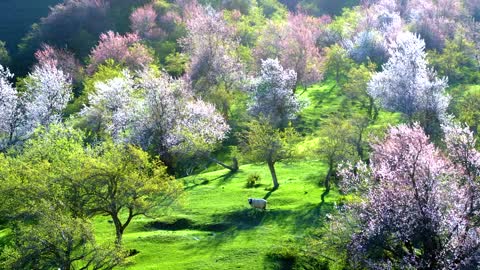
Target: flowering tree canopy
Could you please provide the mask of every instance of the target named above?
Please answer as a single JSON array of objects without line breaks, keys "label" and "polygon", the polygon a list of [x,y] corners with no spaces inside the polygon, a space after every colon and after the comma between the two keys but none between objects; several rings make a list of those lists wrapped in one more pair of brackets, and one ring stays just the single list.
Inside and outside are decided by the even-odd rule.
[{"label": "flowering tree canopy", "polygon": [[253,115],[266,117],[273,127],[287,127],[289,120],[293,119],[295,115],[300,109],[300,105],[294,94],[293,88],[294,90],[296,79],[296,73],[292,70],[284,70],[284,69],[277,59],[268,59],[263,61],[260,76],[255,78],[251,87],[251,96],[252,100],[249,107],[249,112]]},{"label": "flowering tree canopy", "polygon": [[331,20],[329,17],[316,18],[300,13],[296,14],[289,14],[286,24],[279,24],[271,22],[265,26],[254,50],[255,55],[259,61],[269,58],[278,58],[281,64],[286,68],[294,70],[297,74],[295,85],[306,87],[322,79],[321,66],[323,59],[319,49],[316,45],[318,39],[322,33],[322,27]]},{"label": "flowering tree canopy", "polygon": [[383,67],[383,71],[378,73],[374,74],[368,86],[368,93],[373,97],[378,100],[383,107],[389,110],[402,112],[411,121],[415,118],[420,119],[421,123],[425,126],[429,123],[444,119],[449,102],[449,97],[445,94],[445,89],[447,85],[446,79],[441,79],[437,78],[435,72],[427,67],[425,48],[425,42],[412,33],[406,32],[399,35],[390,52],[391,56],[388,61]]},{"label": "flowering tree canopy", "polygon": [[141,37],[146,38],[157,38],[163,35],[163,31],[157,26],[156,22],[158,15],[153,7],[154,6],[150,4],[145,6],[137,8],[130,16],[131,30],[136,33]]},{"label": "flowering tree canopy", "polygon": [[25,85],[26,91],[21,93],[17,91],[9,81],[13,76],[7,69],[0,66],[0,117],[2,124],[0,124],[1,143],[0,145],[2,149],[14,143],[19,140],[24,139],[31,135],[34,129],[41,125],[47,126],[52,123],[57,122],[61,120],[62,112],[66,107],[72,96],[71,80],[64,72],[49,64],[35,66],[33,71],[25,80]]},{"label": "flowering tree canopy", "polygon": [[53,66],[47,64],[40,66],[36,66],[33,71],[28,77],[26,81],[26,87],[28,95],[26,106],[27,117],[31,123],[31,126],[35,127],[39,125],[47,126],[51,123],[61,120],[61,114],[72,97],[71,78],[62,71]]},{"label": "flowering tree canopy", "polygon": [[216,11],[210,7],[205,8],[197,4],[188,6],[186,17],[186,21],[187,35],[180,41],[184,49],[190,56],[190,63],[187,68],[187,77],[190,80],[195,91],[207,91],[213,86],[222,84],[228,89],[234,86],[241,86],[241,82],[244,80],[243,65],[237,55],[237,51],[239,43],[235,36],[235,31],[231,26],[227,25],[222,13]]},{"label": "flowering tree canopy", "polygon": [[0,142],[0,147],[2,150],[6,146],[14,139],[15,133],[17,127],[20,123],[21,119],[21,112],[19,106],[19,97],[16,89],[15,89],[10,81],[13,77],[8,68],[4,68],[4,67],[0,65],[0,135],[2,140]]},{"label": "flowering tree canopy", "polygon": [[155,150],[159,155],[172,154],[189,154],[206,151],[211,151],[214,146],[225,138],[229,128],[224,119],[211,104],[195,99],[183,80],[175,80],[154,70],[149,69],[139,73],[139,80],[134,80],[128,71],[123,76],[111,79],[103,83],[96,83],[96,91],[89,96],[89,105],[84,108],[82,112],[90,126],[95,127],[97,132],[105,131],[113,136],[118,141],[126,141],[137,144],[146,149]]},{"label": "flowering tree canopy", "polygon": [[121,35],[112,31],[109,31],[100,35],[100,41],[96,47],[92,51],[90,57],[90,63],[87,70],[90,74],[96,71],[97,67],[108,59],[112,59],[119,63],[124,64],[132,70],[141,69],[147,66],[153,62],[153,57],[145,46],[139,43],[140,37],[136,34],[131,34]]},{"label": "flowering tree canopy", "polygon": [[45,65],[47,64],[53,66],[62,71],[66,74],[74,81],[80,81],[80,72],[81,67],[79,62],[72,53],[64,49],[58,49],[54,47],[47,44],[43,44],[41,49],[36,51],[35,56],[39,66]]},{"label": "flowering tree canopy", "polygon": [[471,200],[469,196],[469,187],[463,183],[461,171],[456,170],[452,162],[438,151],[419,126],[401,125],[390,129],[385,139],[380,143],[373,145],[373,153],[369,167],[362,164],[356,166],[356,172],[346,167],[340,171],[345,189],[361,191],[364,202],[353,207],[360,220],[360,228],[353,236],[350,246],[353,261],[368,268],[391,268],[440,269],[450,268],[467,269],[477,264],[480,241],[477,222],[474,217],[477,210],[471,207]]}]

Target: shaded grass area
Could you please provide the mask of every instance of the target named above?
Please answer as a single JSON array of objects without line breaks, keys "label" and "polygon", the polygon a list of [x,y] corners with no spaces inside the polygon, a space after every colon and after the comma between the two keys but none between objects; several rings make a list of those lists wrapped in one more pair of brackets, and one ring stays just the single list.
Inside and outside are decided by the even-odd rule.
[{"label": "shaded grass area", "polygon": [[[341,88],[336,85],[334,81],[327,81],[324,83],[310,87],[306,92],[298,97],[306,105],[300,113],[295,125],[301,132],[307,135],[315,134],[327,121],[334,117],[344,118],[346,120],[353,115],[368,115],[368,107],[364,106],[359,102],[347,98],[342,92]],[[401,117],[399,113],[394,113],[380,110],[377,119],[369,124],[374,128],[383,128],[391,124],[395,124],[401,122]]]}]

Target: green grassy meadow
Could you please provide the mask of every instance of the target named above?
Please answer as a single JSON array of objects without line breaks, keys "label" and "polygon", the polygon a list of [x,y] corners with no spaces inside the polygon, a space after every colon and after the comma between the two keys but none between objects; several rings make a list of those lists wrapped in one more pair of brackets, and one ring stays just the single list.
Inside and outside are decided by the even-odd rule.
[{"label": "green grassy meadow", "polygon": [[[266,253],[275,247],[283,244],[287,241],[302,244],[310,227],[322,226],[326,214],[332,210],[334,201],[338,200],[341,195],[334,191],[330,192],[325,203],[320,205],[320,195],[324,190],[317,185],[325,169],[323,164],[318,161],[293,162],[277,164],[280,184],[280,189],[271,193],[265,189],[271,182],[267,166],[258,165],[242,165],[240,171],[232,175],[228,170],[221,170],[183,179],[185,183],[185,192],[181,200],[170,211],[158,214],[163,216],[156,219],[150,218],[140,218],[134,221],[124,234],[124,242],[127,249],[135,249],[139,251],[137,255],[130,257],[126,269],[264,269]],[[95,220],[97,237],[105,241],[114,241],[114,227],[106,218],[100,217]],[[246,199],[250,197],[263,198],[268,195],[268,206],[265,212],[251,208]],[[247,175],[254,172],[258,173],[262,179],[260,186],[253,188],[245,188]]]}]

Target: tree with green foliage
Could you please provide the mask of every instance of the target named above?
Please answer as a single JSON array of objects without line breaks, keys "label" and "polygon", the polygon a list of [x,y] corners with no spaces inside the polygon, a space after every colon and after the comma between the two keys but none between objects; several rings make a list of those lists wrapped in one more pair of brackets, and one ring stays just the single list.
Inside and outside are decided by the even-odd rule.
[{"label": "tree with green foliage", "polygon": [[[83,143],[84,136],[78,131],[68,127],[53,125],[46,129],[38,130],[34,138],[28,141],[22,153],[16,157],[7,158],[5,166],[0,166],[0,177],[7,179],[0,190],[0,194],[15,194],[19,196],[2,196],[2,204],[11,208],[13,213],[7,215],[14,219],[36,215],[36,206],[39,202],[46,201],[55,208],[65,209],[72,217],[85,219],[98,214],[105,214],[111,216],[116,232],[116,243],[120,245],[124,231],[134,217],[147,214],[152,208],[162,206],[173,201],[179,195],[182,184],[166,173],[166,167],[157,157],[153,157],[139,148],[130,145],[120,144],[113,144],[110,140],[85,149]],[[126,220],[122,221],[125,213]]]},{"label": "tree with green foliage", "polygon": [[460,87],[459,91],[462,91],[462,95],[453,99],[453,110],[455,115],[460,122],[465,123],[470,126],[473,131],[477,134],[479,129],[480,121],[480,91],[479,91],[472,87],[474,89],[469,89],[464,87]]},{"label": "tree with green foliage", "polygon": [[[357,153],[355,147],[352,143],[352,139],[356,139],[352,131],[354,129],[348,121],[343,121],[342,119],[334,118],[325,124],[318,135],[319,139],[316,153],[327,163],[328,169],[324,182],[325,191],[322,195],[321,199],[323,203],[325,197],[331,189],[331,182],[334,177],[335,179],[336,169],[339,163],[345,160],[351,160],[356,158]],[[360,144],[362,137],[360,136]]]},{"label": "tree with green foliage", "polygon": [[[105,142],[89,151],[81,173],[84,182],[83,187],[88,197],[86,208],[89,214],[107,214],[112,218],[116,233],[116,243],[121,246],[123,233],[134,217],[147,214],[152,208],[171,203],[180,193],[182,185],[166,172],[166,167],[158,158],[150,156],[139,148],[130,145],[114,144],[110,142]],[[127,218],[122,222],[122,216]]]},{"label": "tree with green foliage", "polygon": [[123,256],[120,247],[103,247],[96,244],[88,217],[88,212],[85,207],[89,198],[84,190],[85,181],[83,181],[81,171],[86,156],[81,134],[71,129],[58,125],[51,125],[49,129],[38,129],[31,139],[27,141],[21,151],[10,151],[8,155],[2,154],[0,158],[0,216],[11,231],[11,237],[0,256],[0,269],[50,269],[55,266],[64,269],[109,269],[122,262]]},{"label": "tree with green foliage", "polygon": [[470,83],[474,83],[478,82],[479,78],[478,72],[480,68],[479,63],[476,57],[478,54],[474,43],[459,35],[457,35],[454,39],[446,41],[445,46],[442,52],[432,51],[429,52],[427,57],[430,64],[438,73],[441,76],[447,77],[450,84]]},{"label": "tree with green foliage", "polygon": [[174,77],[179,77],[183,75],[185,71],[186,65],[188,61],[188,57],[185,55],[181,53],[175,52],[170,53],[172,54],[168,54],[165,58],[165,68],[168,73]]},{"label": "tree with green foliage", "polygon": [[13,230],[13,242],[4,249],[0,256],[0,269],[59,269],[63,270],[78,269],[112,269],[116,266],[122,263],[125,254],[117,247],[100,246],[96,244],[90,222],[86,220],[78,218],[73,218],[57,209],[52,209],[52,207],[45,206],[36,222],[16,223]]},{"label": "tree with green foliage", "polygon": [[259,120],[253,120],[248,125],[248,129],[241,134],[240,135],[240,148],[246,159],[259,162],[266,162],[269,168],[272,178],[274,191],[279,185],[275,169],[275,164],[280,161],[292,157],[295,143],[298,139],[298,135],[293,127],[290,126],[282,130],[276,129],[270,125],[267,119],[263,118]]},{"label": "tree with green foliage", "polygon": [[325,49],[326,58],[324,64],[324,74],[326,74],[326,77],[333,78],[338,86],[342,85],[346,80],[345,76],[353,65],[353,60],[350,59],[346,50],[339,45],[335,44]]},{"label": "tree with green foliage", "polygon": [[367,66],[363,65],[355,66],[350,69],[346,75],[347,79],[345,83],[342,86],[342,90],[349,99],[354,102],[359,101],[363,107],[368,107],[368,116],[374,120],[378,117],[378,107],[376,106],[374,98],[367,92],[368,84],[370,80],[372,75],[372,71],[376,69],[374,63]]}]

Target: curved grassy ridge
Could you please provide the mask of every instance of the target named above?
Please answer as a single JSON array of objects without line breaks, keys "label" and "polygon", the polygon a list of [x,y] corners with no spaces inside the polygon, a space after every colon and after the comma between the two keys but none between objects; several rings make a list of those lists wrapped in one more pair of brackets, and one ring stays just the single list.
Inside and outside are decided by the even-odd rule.
[{"label": "curved grassy ridge", "polygon": [[[257,165],[246,165],[241,167],[239,172],[232,174],[225,170],[208,173],[183,179],[186,184],[185,193],[180,203],[159,219],[142,218],[135,220],[125,233],[124,242],[127,249],[137,249],[140,253],[130,258],[126,269],[264,269],[267,264],[264,257],[271,249],[288,241],[301,245],[309,229],[321,226],[325,220],[325,215],[333,209],[333,202],[339,200],[340,195],[334,191],[330,192],[325,203],[320,206],[320,196],[324,189],[319,187],[318,183],[323,177],[320,172],[325,171],[324,164],[318,161],[305,161],[287,164],[279,163],[277,167],[281,187],[275,192],[270,192],[264,188],[270,185],[271,180],[267,166]],[[105,216],[95,219],[98,241],[112,241],[114,228]],[[263,198],[269,194],[267,211],[263,212],[250,207],[247,201],[248,197]],[[254,171],[262,177],[261,185],[255,188],[245,188],[247,176]]]}]

